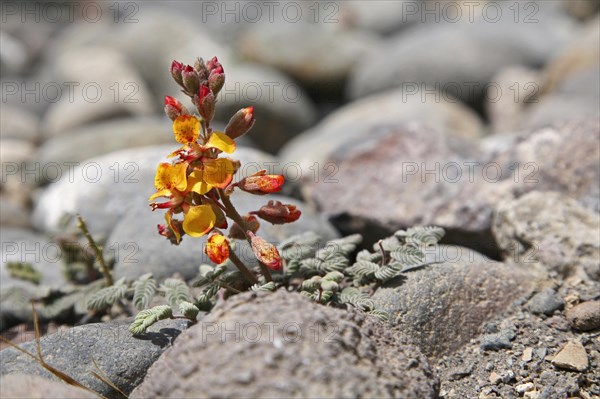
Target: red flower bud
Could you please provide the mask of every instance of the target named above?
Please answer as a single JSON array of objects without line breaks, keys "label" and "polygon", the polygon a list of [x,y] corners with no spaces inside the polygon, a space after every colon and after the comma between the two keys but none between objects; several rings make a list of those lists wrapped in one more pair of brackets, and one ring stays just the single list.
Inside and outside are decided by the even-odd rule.
[{"label": "red flower bud", "polygon": [[186,65],[183,69],[182,75],[183,85],[186,91],[190,95],[197,92],[199,88],[200,84],[198,74],[192,66]]},{"label": "red flower bud", "polygon": [[289,204],[282,204],[282,202],[270,200],[267,205],[263,206],[257,211],[251,213],[272,224],[281,224],[290,223],[298,220],[301,215],[301,211],[296,208],[296,206]]},{"label": "red flower bud", "polygon": [[212,235],[208,238],[205,249],[205,252],[210,259],[217,265],[221,264],[226,261],[229,257],[230,252],[229,241],[222,235],[218,233]]},{"label": "red flower bud", "polygon": [[206,66],[210,73],[216,70],[221,74],[225,72],[224,71],[222,66],[219,62],[217,57],[215,56],[210,60],[206,62]]},{"label": "red flower bud", "polygon": [[261,195],[270,193],[279,192],[284,182],[284,176],[280,175],[267,175],[265,169],[258,172],[241,180],[237,185],[242,190],[254,194]]},{"label": "red flower bud", "polygon": [[245,232],[249,230],[253,233],[257,232],[260,226],[260,224],[256,217],[251,215],[246,215],[242,217],[245,223],[246,230],[242,229],[238,223],[233,223],[229,231],[229,237],[237,239],[246,239]]},{"label": "red flower bud", "polygon": [[209,77],[208,79],[208,83],[211,90],[215,96],[218,95],[218,94],[224,85],[225,81],[225,76],[223,72],[222,73],[222,68],[220,68],[220,72],[215,69],[211,72]]},{"label": "red flower bud", "polygon": [[243,135],[249,131],[255,123],[254,112],[254,107],[251,106],[240,110],[233,115],[225,129],[225,132],[230,138],[235,139]]},{"label": "red flower bud", "polygon": [[182,73],[183,69],[183,64],[180,62],[174,60],[171,65],[170,71],[173,78],[179,85],[183,85]]},{"label": "red flower bud", "polygon": [[189,115],[189,112],[185,106],[181,102],[174,98],[170,96],[165,96],[164,102],[165,106],[165,112],[168,117],[174,121],[178,117],[182,115]]},{"label": "red flower bud", "polygon": [[281,258],[277,248],[273,245],[267,242],[263,238],[253,235],[255,234],[249,231],[247,233],[251,238],[251,244],[253,252],[257,259],[264,264],[269,268],[276,271],[281,270],[282,264]]},{"label": "red flower bud", "polygon": [[210,89],[207,85],[201,85],[198,90],[198,94],[194,96],[194,102],[201,116],[208,122],[210,122],[214,116],[215,112],[216,99]]}]

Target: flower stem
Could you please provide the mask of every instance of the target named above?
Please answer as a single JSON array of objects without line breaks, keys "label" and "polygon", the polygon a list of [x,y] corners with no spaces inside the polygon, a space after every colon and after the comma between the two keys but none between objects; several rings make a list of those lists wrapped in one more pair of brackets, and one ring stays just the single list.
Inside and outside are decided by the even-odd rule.
[{"label": "flower stem", "polygon": [[239,258],[232,249],[229,254],[229,258],[232,262],[244,276],[251,284],[255,284],[258,283],[258,280],[250,271]]},{"label": "flower stem", "polygon": [[104,259],[103,254],[100,248],[94,240],[89,231],[85,222],[82,217],[78,213],[77,217],[78,221],[78,227],[86,238],[90,246],[95,252],[97,261],[98,261],[100,271],[101,271],[105,279],[106,286],[112,286],[114,282],[112,275],[106,264]]},{"label": "flower stem", "polygon": [[[251,239],[247,233],[248,229],[244,220],[235,208],[231,202],[228,195],[224,191],[223,189],[218,189],[219,196],[225,208],[226,215],[240,226],[249,244],[251,245]],[[268,268],[259,260],[258,262],[262,273],[265,278],[267,282],[273,281],[271,274]]]}]

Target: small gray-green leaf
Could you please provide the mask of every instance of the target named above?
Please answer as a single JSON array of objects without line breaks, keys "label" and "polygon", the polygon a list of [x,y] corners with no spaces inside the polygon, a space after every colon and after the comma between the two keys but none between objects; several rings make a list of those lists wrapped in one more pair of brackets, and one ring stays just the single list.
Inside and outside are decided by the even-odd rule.
[{"label": "small gray-green leaf", "polygon": [[148,309],[144,310],[138,313],[135,318],[133,323],[130,325],[129,330],[133,335],[144,333],[148,327],[160,320],[166,319],[172,317],[172,310],[170,306],[166,305],[161,305]]},{"label": "small gray-green leaf", "polygon": [[157,285],[152,273],[148,273],[141,276],[133,285],[134,289],[134,293],[133,302],[135,307],[139,310],[146,308],[152,298],[156,294]]},{"label": "small gray-green leaf", "polygon": [[172,307],[176,308],[180,302],[185,301],[190,302],[189,288],[184,281],[174,278],[167,278],[160,287],[164,289],[167,301]]},{"label": "small gray-green leaf", "polygon": [[186,301],[183,301],[179,303],[179,311],[187,318],[193,321],[195,321],[197,316],[199,312],[199,310],[195,305],[191,303]]},{"label": "small gray-green leaf", "polygon": [[100,310],[108,306],[113,304],[124,296],[127,290],[127,286],[125,278],[121,278],[112,285],[113,286],[106,287],[96,292],[86,299],[88,309],[95,310]]},{"label": "small gray-green leaf", "polygon": [[417,248],[410,246],[403,246],[391,252],[390,256],[394,259],[405,266],[412,266],[424,263],[426,258],[424,253]]}]

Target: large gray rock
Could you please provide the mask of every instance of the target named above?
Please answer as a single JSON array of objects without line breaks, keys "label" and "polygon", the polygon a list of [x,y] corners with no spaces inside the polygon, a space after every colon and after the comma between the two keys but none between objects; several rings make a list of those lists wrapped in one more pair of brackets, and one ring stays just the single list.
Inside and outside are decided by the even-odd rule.
[{"label": "large gray rock", "polygon": [[[482,129],[482,124],[477,115],[452,97],[439,95],[439,101],[424,101],[422,96],[426,94],[419,91],[409,94],[396,90],[388,92],[350,103],[331,114],[316,126],[289,142],[279,154],[282,160],[298,165],[302,175],[310,179],[314,174],[315,163],[323,164],[334,149],[342,145],[358,141],[369,136],[376,130],[397,127],[409,122],[422,122],[437,130],[450,135],[473,139],[479,137]],[[427,98],[434,98],[430,93]]]},{"label": "large gray rock", "polygon": [[[204,252],[207,236],[196,238],[185,235],[179,246],[172,245],[165,237],[158,235],[157,224],[165,224],[164,212],[157,210],[153,213],[147,205],[135,208],[126,214],[115,226],[107,242],[107,247],[114,251],[115,259],[115,272],[117,277],[126,277],[134,279],[146,273],[151,272],[160,279],[170,276],[176,272],[181,273],[184,278],[190,279],[198,275],[198,266],[203,263],[213,264]],[[277,200],[283,203],[296,205],[302,212],[300,219],[294,223],[282,225],[273,225],[261,220],[261,226],[257,234],[269,242],[276,244],[293,235],[309,231],[313,231],[323,236],[324,242],[337,237],[337,231],[321,216],[312,211],[309,206],[295,199],[275,195],[259,196],[236,192],[231,199],[238,210],[242,215],[250,211],[257,210],[269,200]],[[236,253],[248,266],[258,266],[256,260],[247,242],[236,241]],[[181,214],[175,217],[181,220]]]},{"label": "large gray rock", "polygon": [[156,110],[149,90],[138,73],[129,63],[123,54],[108,47],[90,47],[68,51],[51,60],[49,68],[53,73],[55,81],[76,83],[71,92],[68,88],[58,86],[62,91],[49,91],[45,98],[50,104],[42,122],[43,134],[47,137],[53,137],[63,134],[67,131],[90,122],[122,115],[148,115]]},{"label": "large gray rock", "polygon": [[[188,325],[188,320],[167,320],[158,322],[149,328],[147,333],[139,337],[133,337],[127,329],[132,319],[107,323],[90,324],[60,331],[54,334],[43,337],[40,341],[42,356],[47,363],[70,376],[99,394],[111,398],[122,397],[117,391],[91,375],[91,371],[106,375],[111,382],[128,394],[142,381],[148,369]],[[54,376],[29,357],[13,348],[9,348],[0,352],[0,375],[17,374],[35,375],[57,380]],[[36,342],[28,342],[18,346],[33,354],[36,354]],[[94,360],[101,372],[94,368]]]},{"label": "large gray rock", "polygon": [[[36,115],[30,112],[23,107],[16,106],[12,104],[3,102],[0,112],[0,139],[11,138],[15,138],[28,141],[34,143],[39,137],[39,121]],[[21,93],[17,82],[6,82],[4,87],[6,91],[4,95],[8,98],[13,97],[21,97]],[[8,89],[16,91],[14,95],[7,93]]]},{"label": "large gray rock", "polygon": [[515,266],[493,261],[469,249],[462,247],[442,246],[434,250],[428,250],[426,254],[429,262],[434,261],[438,263],[407,274],[386,284],[375,292],[373,299],[377,307],[387,311],[390,315],[390,325],[417,344],[425,354],[432,358],[438,359],[455,351],[479,335],[481,324],[501,314],[514,300],[529,294],[535,286],[535,274],[527,273]]},{"label": "large gray rock", "polygon": [[288,293],[281,290],[275,293],[251,293],[238,295],[217,308],[199,324],[189,329],[175,344],[149,371],[145,380],[132,394],[132,398],[161,397],[290,397],[368,397],[391,398],[396,397],[437,398],[437,382],[425,358],[418,350],[395,339],[374,319],[358,313],[335,309],[311,303],[296,293]]},{"label": "large gray rock", "polygon": [[77,387],[71,386],[66,383],[62,382],[53,381],[42,377],[23,374],[11,374],[0,378],[0,394],[3,398],[22,399],[62,398],[65,399],[93,399],[98,398],[96,394]]},{"label": "large gray rock", "polygon": [[585,208],[572,198],[557,192],[533,191],[515,200],[501,203],[494,218],[492,229],[499,246],[507,257],[512,258],[524,267],[542,266],[545,270],[558,272],[565,277],[576,275],[588,277],[600,282],[600,244],[598,240],[598,231],[600,227],[600,215]]},{"label": "large gray rock", "polygon": [[[573,37],[576,31],[573,21],[549,2],[540,2],[533,6],[537,10],[534,16],[519,7],[520,15],[515,24],[515,13],[509,9],[513,3],[497,3],[488,9],[484,3],[478,3],[471,12],[462,12],[462,17],[453,21],[438,11],[436,23],[423,23],[388,39],[376,53],[358,63],[353,71],[348,90],[350,97],[357,98],[393,87],[403,86],[408,82],[447,90],[466,102],[478,104],[486,87],[496,72],[506,66],[517,65],[536,67],[548,61]],[[420,16],[427,18],[424,13],[425,5],[419,5]],[[428,9],[435,9],[435,5]]]},{"label": "large gray rock", "polygon": [[[32,219],[33,224],[40,230],[51,232],[61,231],[61,218],[66,214],[80,213],[88,223],[91,233],[107,236],[121,218],[136,208],[149,209],[147,198],[155,192],[154,179],[158,163],[167,161],[166,156],[177,148],[177,143],[173,141],[172,145],[153,146],[114,152],[80,162],[76,167],[66,165],[61,171],[62,178],[47,188],[37,202]],[[251,174],[262,168],[268,169],[276,173],[283,167],[275,158],[260,151],[248,148],[238,148],[232,157],[242,162],[242,171],[247,171]],[[172,133],[165,129],[165,137],[172,137]]]}]

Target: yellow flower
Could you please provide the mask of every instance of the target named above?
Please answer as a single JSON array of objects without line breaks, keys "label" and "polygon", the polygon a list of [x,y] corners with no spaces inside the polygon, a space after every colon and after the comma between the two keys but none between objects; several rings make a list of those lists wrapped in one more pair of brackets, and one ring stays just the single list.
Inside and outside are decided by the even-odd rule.
[{"label": "yellow flower", "polygon": [[189,191],[193,191],[201,195],[205,194],[213,188],[224,188],[231,183],[235,169],[233,162],[227,158],[219,158],[215,159],[209,158],[203,158],[199,169],[194,170],[188,177],[187,188]]},{"label": "yellow flower", "polygon": [[181,115],[174,120],[173,125],[173,130],[176,141],[182,144],[186,144],[195,143],[199,137],[201,125],[200,120],[196,117],[192,115]]},{"label": "yellow flower", "polygon": [[221,234],[213,234],[208,238],[205,249],[205,252],[210,259],[217,265],[221,264],[226,261],[229,257],[230,251],[229,246],[229,242],[226,237]]},{"label": "yellow flower", "polygon": [[230,154],[234,152],[236,148],[235,141],[228,136],[224,133],[216,131],[213,131],[208,141],[204,147],[210,148],[214,148],[218,149],[223,152]]},{"label": "yellow flower", "polygon": [[153,209],[160,208],[172,208],[182,203],[187,184],[186,174],[187,168],[187,163],[181,163],[174,164],[166,163],[160,163],[155,176],[155,186],[157,190],[149,199],[150,201],[160,197],[166,197],[172,199],[169,201],[161,204],[153,203],[151,205]]},{"label": "yellow flower", "polygon": [[192,206],[185,212],[183,224],[183,229],[185,233],[193,237],[200,237],[211,231],[215,225],[216,220],[216,216],[211,206],[209,205],[201,205],[197,206]]}]

